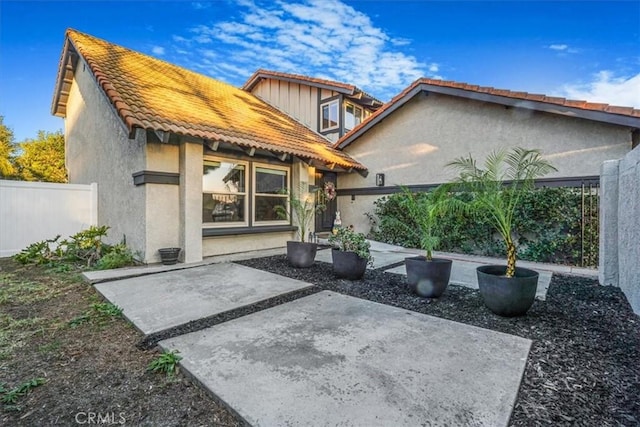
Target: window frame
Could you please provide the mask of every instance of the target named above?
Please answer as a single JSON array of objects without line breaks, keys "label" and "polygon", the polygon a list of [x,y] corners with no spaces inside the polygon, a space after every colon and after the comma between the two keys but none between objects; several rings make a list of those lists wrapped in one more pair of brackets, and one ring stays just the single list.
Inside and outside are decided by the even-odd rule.
[{"label": "window frame", "polygon": [[[251,176],[252,178],[250,187],[252,204],[251,205],[251,215],[252,225],[255,227],[260,227],[278,225],[291,225],[290,204],[291,180],[292,170],[290,166],[285,166],[256,162],[251,162]],[[278,170],[286,172],[286,192],[282,195],[278,195],[266,193],[257,193],[257,172],[258,168]],[[256,196],[265,197],[284,198],[287,208],[288,217],[281,220],[263,221],[256,220]]]},{"label": "window frame", "polygon": [[[320,118],[319,127],[321,132],[329,131],[339,129],[340,125],[340,106],[339,100],[337,97],[336,99],[332,99],[328,101],[322,102],[320,105]],[[331,104],[335,104],[336,110],[336,125],[328,127],[324,127],[324,109],[326,105],[329,109],[329,123],[330,121]]]},{"label": "window frame", "polygon": [[[364,121],[364,115],[365,109],[358,105],[354,103],[348,102],[344,102],[344,128],[345,132],[347,132],[358,126],[358,125]],[[350,128],[347,127],[347,107],[352,107],[354,112],[353,116],[354,120],[354,125]],[[360,110],[360,121],[356,124],[356,113],[355,115],[356,110]]]},{"label": "window frame", "polygon": [[249,203],[251,187],[251,183],[249,179],[251,175],[250,168],[250,162],[248,161],[205,155],[203,158],[203,168],[206,161],[225,163],[232,163],[244,166],[245,178],[245,192],[225,192],[205,191],[203,182],[201,192],[203,198],[205,194],[238,195],[244,196],[244,208],[245,216],[244,221],[238,221],[214,222],[215,221],[205,222],[203,217],[202,219],[202,228],[218,228],[241,227],[249,227]]}]

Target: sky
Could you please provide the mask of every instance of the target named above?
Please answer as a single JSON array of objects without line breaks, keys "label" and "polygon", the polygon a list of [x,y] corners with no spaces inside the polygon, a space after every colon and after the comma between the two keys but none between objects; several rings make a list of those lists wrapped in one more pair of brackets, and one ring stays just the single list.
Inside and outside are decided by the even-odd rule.
[{"label": "sky", "polygon": [[427,77],[494,87],[640,108],[640,1],[518,1],[318,0],[112,1],[62,1],[0,0],[0,113],[18,141],[35,137],[38,130],[55,131],[64,128],[63,120],[52,116],[50,110],[57,71],[66,29],[72,28],[239,86],[258,68],[306,75],[351,83],[386,102],[418,78]]}]

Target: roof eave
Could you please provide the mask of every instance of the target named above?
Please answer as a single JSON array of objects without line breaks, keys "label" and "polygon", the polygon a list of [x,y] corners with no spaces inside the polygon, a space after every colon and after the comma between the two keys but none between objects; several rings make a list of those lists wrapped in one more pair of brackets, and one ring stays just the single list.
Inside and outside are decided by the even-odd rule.
[{"label": "roof eave", "polygon": [[573,117],[634,128],[640,128],[640,117],[636,117],[616,114],[611,112],[583,109],[546,102],[508,97],[480,92],[471,91],[463,89],[433,85],[423,82],[420,86],[424,91],[465,98],[483,102],[489,102],[507,106],[520,108]]},{"label": "roof eave", "polygon": [[65,34],[65,40],[58,66],[58,71],[56,79],[51,107],[51,114],[58,117],[65,117],[66,114],[60,111],[66,106],[66,100],[61,101],[62,90],[66,77],[66,69],[70,54],[70,48],[71,44],[69,39]]},{"label": "roof eave", "polygon": [[303,79],[299,79],[292,76],[288,77],[280,76],[265,72],[259,71],[249,78],[249,80],[242,86],[243,90],[250,91],[263,79],[271,79],[290,82],[329,90],[348,95],[354,95],[356,91],[356,87],[347,88],[335,85],[331,85],[326,83],[313,82]]}]

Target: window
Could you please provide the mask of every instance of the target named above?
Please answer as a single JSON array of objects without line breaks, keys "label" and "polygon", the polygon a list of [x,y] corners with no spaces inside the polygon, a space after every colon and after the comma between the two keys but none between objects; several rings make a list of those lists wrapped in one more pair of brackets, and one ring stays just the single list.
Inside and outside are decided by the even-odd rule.
[{"label": "window", "polygon": [[271,223],[277,222],[284,223],[288,223],[287,219],[279,217],[276,212],[276,206],[282,206],[286,208],[288,198],[287,194],[289,187],[288,169],[265,165],[256,165],[254,169],[254,180],[255,184],[254,203],[255,208],[254,213],[254,220],[256,224],[268,222]]},{"label": "window", "polygon": [[203,170],[203,224],[207,227],[242,227],[284,224],[289,224],[288,219],[279,217],[276,211],[276,206],[288,206],[288,193],[290,189],[290,167],[226,159],[205,158]]},{"label": "window", "polygon": [[346,132],[352,129],[362,122],[363,118],[363,112],[362,108],[356,106],[348,103],[345,103],[345,116],[344,118],[345,122],[344,126]]},{"label": "window", "polygon": [[334,100],[327,103],[321,104],[321,125],[320,130],[323,131],[334,129],[338,127],[338,115],[339,111],[338,104],[338,100]]},{"label": "window", "polygon": [[205,160],[203,171],[203,223],[214,223],[212,225],[222,224],[227,225],[247,225],[246,173],[247,163],[222,160]]}]

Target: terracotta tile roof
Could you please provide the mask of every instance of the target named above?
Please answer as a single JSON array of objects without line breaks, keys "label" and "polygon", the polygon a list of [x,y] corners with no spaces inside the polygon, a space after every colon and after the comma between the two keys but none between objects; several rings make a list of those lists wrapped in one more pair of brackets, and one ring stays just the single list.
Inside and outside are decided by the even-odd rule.
[{"label": "terracotta tile roof", "polygon": [[[631,119],[622,121],[635,123],[640,117],[640,110],[630,107],[613,106],[608,104],[590,102],[579,100],[570,100],[560,97],[552,97],[541,94],[532,94],[525,92],[519,92],[450,81],[437,80],[426,78],[422,78],[417,80],[410,85],[335,143],[334,147],[342,149],[383,118],[419,92],[424,90],[438,92],[437,88],[446,89],[455,89],[455,92],[448,92],[451,96],[456,96],[473,98],[473,94],[483,94],[493,97],[492,102],[500,103],[500,96],[504,100],[529,102],[541,104],[530,104],[527,108],[543,110],[540,106],[552,107],[556,106],[603,114],[598,120],[606,122],[618,123],[617,116],[627,117]],[[634,126],[640,127],[640,119]],[[525,104],[516,104],[523,107]]]},{"label": "terracotta tile roof", "polygon": [[[284,153],[349,168],[362,169],[366,168],[341,151],[333,149],[330,142],[318,134],[251,94],[241,89],[163,61],[71,29],[66,32],[67,38],[58,76],[57,93],[61,90],[66,64],[65,53],[73,49],[84,58],[101,87],[130,131],[138,128],[163,131],[277,153]],[[66,98],[55,93],[53,110],[55,115],[64,115]]]},{"label": "terracotta tile roof", "polygon": [[372,100],[374,108],[383,105],[383,102],[370,95],[354,85],[336,81],[312,77],[303,75],[286,73],[262,69],[260,69],[252,74],[242,87],[244,90],[251,91],[254,86],[263,78],[270,78],[305,83],[310,85],[329,89],[352,96],[358,95],[362,95]]}]

